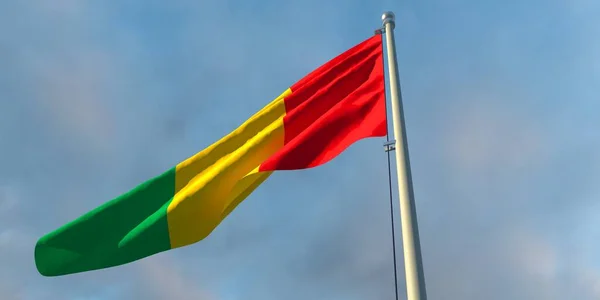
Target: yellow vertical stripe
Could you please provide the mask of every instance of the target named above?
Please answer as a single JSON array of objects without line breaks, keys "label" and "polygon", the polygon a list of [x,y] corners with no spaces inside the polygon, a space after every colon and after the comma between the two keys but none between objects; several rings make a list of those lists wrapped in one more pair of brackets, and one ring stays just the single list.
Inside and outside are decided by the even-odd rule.
[{"label": "yellow vertical stripe", "polygon": [[284,135],[283,118],[285,111],[284,97],[292,93],[289,89],[249,119],[234,131],[207,148],[177,165],[175,181],[175,195],[167,210],[167,217],[171,247],[175,248],[197,242],[205,237],[248,195],[269,176],[271,172],[258,172],[259,165],[284,145]]}]

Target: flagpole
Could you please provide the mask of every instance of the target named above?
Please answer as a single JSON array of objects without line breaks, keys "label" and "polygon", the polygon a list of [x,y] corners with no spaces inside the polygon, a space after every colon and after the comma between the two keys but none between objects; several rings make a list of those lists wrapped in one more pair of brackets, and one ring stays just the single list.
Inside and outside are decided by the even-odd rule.
[{"label": "flagpole", "polygon": [[395,16],[393,12],[386,12],[382,15],[383,27],[386,38],[387,61],[389,80],[389,86],[391,102],[394,137],[395,141],[395,153],[396,161],[402,233],[406,284],[407,300],[427,300],[426,292],[416,212],[409,159],[409,154],[406,133],[398,71],[394,35],[393,30],[395,26]]}]

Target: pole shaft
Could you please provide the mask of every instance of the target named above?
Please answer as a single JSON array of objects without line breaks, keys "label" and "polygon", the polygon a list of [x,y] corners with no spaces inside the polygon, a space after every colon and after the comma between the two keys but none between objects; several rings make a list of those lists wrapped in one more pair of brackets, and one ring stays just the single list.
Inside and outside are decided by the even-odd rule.
[{"label": "pole shaft", "polygon": [[413,189],[405,124],[396,56],[395,42],[393,30],[395,26],[394,13],[388,12],[382,16],[385,31],[389,81],[389,85],[393,122],[393,127],[395,142],[395,153],[398,185],[404,257],[407,299],[410,300],[427,300],[426,292],[416,212]]}]

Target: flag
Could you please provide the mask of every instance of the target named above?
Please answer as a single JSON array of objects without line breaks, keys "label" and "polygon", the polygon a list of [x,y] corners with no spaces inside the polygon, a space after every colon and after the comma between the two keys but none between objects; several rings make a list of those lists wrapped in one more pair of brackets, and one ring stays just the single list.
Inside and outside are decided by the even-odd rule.
[{"label": "flag", "polygon": [[231,133],[167,171],[102,205],[39,239],[35,247],[35,261],[38,271],[45,276],[57,276],[122,265],[160,252],[196,243],[210,234],[231,211],[275,171],[305,169],[322,165],[334,158],[355,142],[364,138],[385,136],[387,131],[381,35],[374,35],[311,72],[251,117]]}]

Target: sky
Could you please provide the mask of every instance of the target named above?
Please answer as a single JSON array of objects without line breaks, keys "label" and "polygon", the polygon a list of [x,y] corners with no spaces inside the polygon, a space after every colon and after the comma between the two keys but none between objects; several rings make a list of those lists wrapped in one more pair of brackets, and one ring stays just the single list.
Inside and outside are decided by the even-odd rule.
[{"label": "sky", "polygon": [[[3,300],[56,299],[75,300],[158,299],[245,300],[296,299],[394,299],[394,290],[386,157],[382,139],[361,140],[330,163],[314,169],[274,174],[227,218],[208,238],[194,245],[172,250],[120,267],[54,278],[42,277],[35,269],[33,252],[36,239],[170,167],[221,138],[311,70],[373,34],[381,24],[381,14],[389,9],[396,13],[396,41],[428,297],[447,300],[600,299],[600,90],[600,2],[591,0],[468,1],[316,0],[272,1],[213,0],[197,1],[31,1],[0,1],[0,295]],[[406,299],[400,235],[397,239],[400,299]],[[396,232],[401,231],[395,199]]]}]

